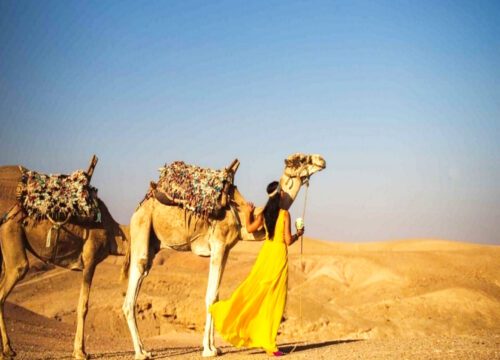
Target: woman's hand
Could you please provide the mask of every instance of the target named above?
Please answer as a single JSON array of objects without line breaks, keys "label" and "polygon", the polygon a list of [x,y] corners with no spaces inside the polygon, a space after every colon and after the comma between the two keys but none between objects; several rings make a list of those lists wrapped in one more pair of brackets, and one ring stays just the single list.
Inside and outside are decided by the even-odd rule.
[{"label": "woman's hand", "polygon": [[247,202],[246,206],[246,210],[248,214],[252,214],[255,208],[255,205],[251,202]]},{"label": "woman's hand", "polygon": [[290,245],[297,241],[304,233],[304,229],[306,228],[302,228],[302,229],[296,231],[298,232],[291,237],[291,242],[287,245]]}]

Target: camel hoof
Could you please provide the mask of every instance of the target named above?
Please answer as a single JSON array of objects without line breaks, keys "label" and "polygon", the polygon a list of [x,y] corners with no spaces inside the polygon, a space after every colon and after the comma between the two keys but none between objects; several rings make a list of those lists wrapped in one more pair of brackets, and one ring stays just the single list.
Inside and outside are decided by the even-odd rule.
[{"label": "camel hoof", "polygon": [[9,346],[10,347],[4,348],[2,355],[2,359],[11,359],[16,356],[16,352]]},{"label": "camel hoof", "polygon": [[152,352],[143,351],[139,354],[136,354],[135,356],[135,360],[143,360],[152,359],[153,357],[151,353]]},{"label": "camel hoof", "polygon": [[218,348],[214,348],[216,349],[204,349],[202,353],[202,357],[211,357],[218,356],[222,354],[222,351]]},{"label": "camel hoof", "polygon": [[90,356],[81,350],[75,350],[73,353],[73,358],[79,360],[88,360]]}]

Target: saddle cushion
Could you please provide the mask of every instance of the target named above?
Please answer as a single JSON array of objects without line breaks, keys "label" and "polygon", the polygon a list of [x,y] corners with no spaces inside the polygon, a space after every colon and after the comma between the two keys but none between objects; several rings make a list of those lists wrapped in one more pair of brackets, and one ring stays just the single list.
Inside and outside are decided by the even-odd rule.
[{"label": "saddle cushion", "polygon": [[230,173],[226,170],[215,170],[186,164],[181,161],[176,161],[159,169],[160,173],[160,177],[155,189],[151,188],[147,196],[150,197],[159,192],[164,194],[176,204],[181,206],[200,215],[208,217],[216,215],[220,211],[223,206],[221,199],[226,181],[230,181]]},{"label": "saddle cushion", "polygon": [[23,172],[21,179],[17,187],[16,196],[19,203],[28,216],[37,220],[41,220],[49,216],[54,220],[60,221],[64,220],[70,216],[86,220],[90,219],[100,221],[100,213],[97,195],[97,189],[91,186],[84,171],[80,170],[76,171],[69,175],[58,174],[52,175],[47,175],[28,170]]}]

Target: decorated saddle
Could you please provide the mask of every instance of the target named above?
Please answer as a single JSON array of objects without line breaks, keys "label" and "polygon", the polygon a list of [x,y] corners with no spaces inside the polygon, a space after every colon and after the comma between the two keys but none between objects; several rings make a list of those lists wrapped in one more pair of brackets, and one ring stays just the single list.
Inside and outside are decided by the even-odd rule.
[{"label": "decorated saddle", "polygon": [[158,200],[164,204],[180,206],[201,216],[206,217],[216,217],[227,204],[227,192],[229,187],[233,181],[235,172],[239,163],[235,160],[230,168],[219,170],[210,169],[186,164],[182,161],[176,161],[159,169],[160,173],[159,179],[157,183],[152,182],[149,190],[145,198],[145,200],[154,196]]},{"label": "decorated saddle", "polygon": [[21,180],[17,186],[16,197],[18,202],[27,215],[37,221],[50,217],[54,221],[63,221],[72,217],[82,220],[99,222],[101,217],[97,195],[97,189],[89,185],[89,178],[85,172],[81,170],[76,171],[69,175],[58,174],[52,175],[47,175],[23,169]]}]

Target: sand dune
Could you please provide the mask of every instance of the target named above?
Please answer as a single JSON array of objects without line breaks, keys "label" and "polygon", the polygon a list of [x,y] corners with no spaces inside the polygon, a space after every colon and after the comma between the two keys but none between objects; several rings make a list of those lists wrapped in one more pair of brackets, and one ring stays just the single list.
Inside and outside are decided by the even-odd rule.
[{"label": "sand dune", "polygon": [[[299,245],[290,248],[289,294],[285,318],[278,337],[281,343],[300,340],[321,345],[326,340],[336,341],[370,339],[369,343],[346,343],[346,348],[364,348],[370,344],[394,344],[395,339],[412,346],[414,340],[423,344],[433,339],[455,339],[467,349],[463,354],[477,353],[480,358],[499,357],[500,319],[500,247],[428,239],[362,244],[333,243],[309,239],[304,244],[305,252],[300,263]],[[196,349],[200,344],[204,321],[204,294],[207,280],[208,260],[189,254],[163,250],[155,259],[153,268],[143,285],[138,304],[139,329],[151,344],[163,344],[164,354],[170,354],[167,343],[178,344],[183,341]],[[12,293],[8,300],[26,310],[12,310],[11,306],[6,311],[8,321],[22,322],[22,328],[36,333],[37,321],[45,321],[54,328],[61,326],[70,340],[73,331],[81,274],[48,267],[34,261],[29,276]],[[87,327],[90,345],[99,350],[99,339],[112,339],[116,351],[131,351],[128,330],[120,312],[126,285],[118,281],[121,258],[111,257],[98,267],[91,296]],[[221,286],[220,297],[226,298],[247,274],[255,259],[262,243],[241,242],[231,252]],[[333,343],[320,350],[316,349],[318,358],[329,358],[326,354],[342,357]],[[21,333],[13,333],[14,342],[23,342]],[[489,338],[483,345],[473,346],[475,340]],[[442,347],[455,346],[443,340]],[[413,353],[409,353],[409,358],[422,358]],[[67,355],[72,352],[69,344]]]}]

